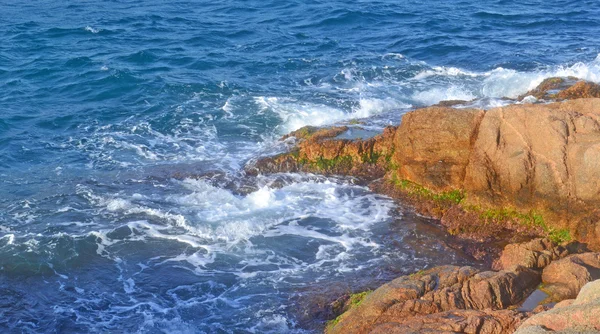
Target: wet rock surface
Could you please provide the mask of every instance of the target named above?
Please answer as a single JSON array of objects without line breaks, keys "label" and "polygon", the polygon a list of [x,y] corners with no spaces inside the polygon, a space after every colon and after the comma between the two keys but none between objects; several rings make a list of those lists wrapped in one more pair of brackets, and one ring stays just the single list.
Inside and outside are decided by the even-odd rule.
[{"label": "wet rock surface", "polygon": [[555,77],[551,78],[547,78],[534,89],[519,97],[520,100],[528,96],[532,96],[538,99],[550,101],[553,100],[559,100],[585,98],[596,98],[600,97],[600,85],[592,82],[580,80],[574,77]]}]

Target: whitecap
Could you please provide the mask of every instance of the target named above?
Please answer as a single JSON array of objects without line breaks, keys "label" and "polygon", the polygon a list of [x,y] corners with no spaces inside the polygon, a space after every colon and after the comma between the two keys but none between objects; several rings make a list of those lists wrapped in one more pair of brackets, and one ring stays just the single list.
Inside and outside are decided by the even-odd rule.
[{"label": "whitecap", "polygon": [[95,34],[99,33],[101,30],[102,29],[97,29],[90,26],[86,26],[84,29],[87,31],[92,33]]}]

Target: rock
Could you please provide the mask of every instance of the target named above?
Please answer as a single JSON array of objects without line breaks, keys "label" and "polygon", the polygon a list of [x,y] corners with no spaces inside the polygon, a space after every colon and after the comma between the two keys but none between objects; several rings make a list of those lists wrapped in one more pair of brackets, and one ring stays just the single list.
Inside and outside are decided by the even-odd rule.
[{"label": "rock", "polygon": [[439,102],[435,105],[433,106],[446,107],[451,107],[468,103],[470,101],[462,100],[444,100]]},{"label": "rock", "polygon": [[[540,328],[548,330],[552,333],[559,331],[562,333],[581,333],[596,332],[600,331],[600,293],[600,280],[596,280],[585,285],[581,290],[575,301],[565,303],[548,311],[537,314],[526,320],[515,333],[517,334],[538,333]],[[528,329],[531,327],[535,329]]]},{"label": "rock", "polygon": [[[520,266],[511,271],[492,272],[492,271],[479,272],[473,268],[469,267],[441,266],[428,271],[410,276],[404,276],[382,286],[366,297],[360,305],[343,314],[337,323],[328,329],[328,333],[364,333],[384,323],[404,323],[407,319],[456,310],[496,310],[519,304],[533,291],[540,281],[540,273]],[[465,323],[474,322],[476,317]]]},{"label": "rock", "polygon": [[400,334],[415,333],[455,333],[500,334],[513,332],[526,317],[526,314],[511,310],[502,310],[498,311],[486,310],[453,310],[425,316],[403,319],[397,322],[390,322],[375,326],[370,334],[389,334],[396,333]]},{"label": "rock", "polygon": [[396,127],[388,127],[383,134],[367,139],[340,139],[336,137],[345,132],[348,128],[344,126],[327,128],[304,127],[285,136],[284,139],[295,137],[298,141],[295,147],[290,152],[271,157],[262,158],[246,167],[245,170],[248,175],[255,175],[259,173],[296,172],[308,172],[329,175],[350,175],[368,181],[380,178],[384,175],[392,153],[393,147],[392,142]]},{"label": "rock", "polygon": [[431,107],[413,111],[404,115],[401,124],[396,133],[394,141],[395,147],[394,162],[399,166],[398,173],[400,177],[411,181],[433,190],[440,191],[461,188],[462,183],[469,160],[472,144],[476,137],[479,125],[484,115],[483,110],[469,109],[457,109],[446,107]]},{"label": "rock", "polygon": [[521,100],[528,96],[532,96],[538,99],[550,100],[553,99],[553,94],[567,89],[577,82],[578,79],[574,77],[552,77],[545,79],[535,88],[522,95],[517,99]]},{"label": "rock", "polygon": [[571,255],[550,264],[544,269],[542,276],[542,280],[545,285],[544,291],[550,294],[554,300],[561,300],[575,298],[584,285],[593,280],[600,279],[600,253],[585,253],[583,254]]},{"label": "rock", "polygon": [[575,300],[573,299],[569,299],[558,302],[554,305],[554,309],[557,309],[562,307],[571,306]]},{"label": "rock", "polygon": [[352,308],[341,316],[339,321],[336,325],[329,328],[327,333],[362,333],[370,329],[377,320],[388,308],[396,303],[419,298],[425,294],[437,288],[450,286],[463,281],[474,275],[478,271],[471,267],[441,266],[419,273],[407,276],[403,276],[383,285],[365,297],[359,305]]},{"label": "rock", "polygon": [[348,130],[348,126],[336,126],[324,128],[321,128],[313,126],[305,126],[282,137],[282,139],[286,139],[292,137],[299,139],[311,140],[318,141],[324,139],[330,138],[334,138],[339,135]]},{"label": "rock", "polygon": [[524,243],[512,244],[507,245],[502,252],[498,260],[494,263],[493,268],[497,270],[507,269],[517,265],[534,269],[542,269],[555,260],[563,257],[569,254],[569,251],[565,248],[547,239],[539,238]]},{"label": "rock", "polygon": [[[462,208],[476,208],[474,215],[472,210],[456,210],[443,222],[453,233],[477,235],[477,229],[462,225],[460,221],[470,221],[474,227],[480,222],[488,222],[480,216],[488,210],[506,214],[499,229],[486,228],[491,236],[502,234],[504,228],[514,235],[543,236],[555,232],[556,240],[573,238],[587,244],[592,249],[600,249],[600,180],[597,176],[600,169],[600,98],[579,98],[559,103],[512,105],[488,110],[458,109],[437,106],[411,111],[404,115],[400,126],[386,128],[383,134],[367,139],[341,139],[337,137],[346,127],[326,129],[305,128],[293,133],[299,140],[292,152],[261,160],[246,169],[249,174],[261,172],[311,172],[325,174],[352,175],[369,182],[383,177],[396,188],[406,182],[412,184],[419,201],[440,200],[434,195],[442,192],[463,191],[467,196],[457,200]],[[596,87],[587,83],[578,83],[557,93],[563,98],[595,95]],[[423,205],[423,209],[434,208],[425,213],[440,219],[451,206],[440,207]],[[535,260],[547,261],[545,254]]]},{"label": "rock", "polygon": [[528,96],[532,96],[537,99],[550,100],[561,100],[587,98],[596,98],[600,97],[600,85],[592,82],[580,80],[574,77],[553,77],[551,78],[547,78],[534,89],[519,97],[520,100]]},{"label": "rock", "polygon": [[600,303],[600,280],[596,280],[583,286],[575,300],[572,305],[584,305],[594,303]]},{"label": "rock", "polygon": [[554,228],[569,228],[580,241],[598,245],[600,226],[592,222],[596,219],[585,219],[588,214],[596,215],[595,208],[599,201],[600,181],[596,176],[600,165],[600,99],[579,99],[565,102],[543,105],[515,105],[489,110],[481,122],[477,138],[473,145],[462,188],[470,194],[473,202],[495,207],[512,206],[525,210],[540,210],[551,221]]},{"label": "rock", "polygon": [[600,85],[591,82],[585,81],[579,81],[570,87],[555,94],[554,97],[557,99],[569,99],[592,98],[600,98]]}]

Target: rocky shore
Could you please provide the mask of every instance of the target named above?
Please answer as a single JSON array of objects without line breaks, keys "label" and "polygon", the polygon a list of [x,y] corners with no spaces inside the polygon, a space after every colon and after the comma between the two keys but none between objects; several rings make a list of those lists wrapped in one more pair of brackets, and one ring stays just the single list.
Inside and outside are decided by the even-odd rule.
[{"label": "rocky shore", "polygon": [[600,252],[600,222],[600,103],[600,85],[571,78],[550,78],[508,106],[485,110],[470,108],[468,101],[450,101],[409,112],[403,116],[400,125],[387,127],[382,133],[368,138],[347,139],[344,135],[351,130],[349,126],[322,128],[305,127],[283,137],[294,144],[290,152],[260,159],[246,168],[248,174],[303,171],[322,174],[354,176],[374,190],[409,205],[420,214],[435,218],[452,234],[462,241],[456,246],[489,265],[490,270],[483,271],[470,267],[443,266],[397,278],[372,292],[349,298],[343,314],[329,322],[326,333],[530,333],[600,331],[600,321],[592,314],[600,314],[600,280]]}]

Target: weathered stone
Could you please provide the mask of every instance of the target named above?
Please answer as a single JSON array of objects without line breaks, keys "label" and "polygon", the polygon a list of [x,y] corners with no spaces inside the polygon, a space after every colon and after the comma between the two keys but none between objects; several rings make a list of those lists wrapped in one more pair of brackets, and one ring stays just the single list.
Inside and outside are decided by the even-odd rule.
[{"label": "weathered stone", "polygon": [[510,310],[491,311],[493,310],[453,310],[440,313],[424,316],[402,319],[396,322],[384,323],[376,326],[368,333],[375,334],[391,334],[396,333],[400,334],[415,333],[462,333],[485,334],[500,334],[513,332],[526,317],[526,314]]},{"label": "weathered stone", "polygon": [[329,328],[327,333],[363,333],[367,331],[388,308],[397,303],[419,298],[425,294],[437,288],[441,288],[454,285],[467,279],[475,274],[477,270],[471,267],[441,266],[424,272],[398,278],[380,287],[365,297],[359,305],[352,308],[341,316],[339,321],[336,325]]},{"label": "weathered stone", "polygon": [[[404,322],[417,317],[455,310],[496,310],[519,304],[533,291],[540,281],[540,274],[536,271],[521,267],[517,267],[510,271],[491,272],[493,271],[478,272],[470,267],[443,266],[412,276],[404,276],[384,285],[366,297],[359,306],[353,308],[341,316],[338,323],[328,329],[328,333],[364,333],[381,324]],[[467,324],[486,320],[475,317],[465,322]]]},{"label": "weathered stone", "polygon": [[[433,107],[415,110],[404,114],[400,127],[387,127],[383,134],[364,140],[340,139],[336,137],[344,128],[298,130],[295,134],[300,139],[295,149],[290,153],[260,160],[253,166],[248,166],[247,173],[268,172],[295,172],[299,171],[356,176],[366,181],[379,179],[386,174],[389,183],[410,181],[433,193],[458,189],[465,191],[466,199],[460,204],[462,208],[479,208],[479,212],[496,209],[515,208],[518,213],[537,212],[536,221],[507,228],[511,233],[531,235],[547,235],[551,232],[559,233],[561,239],[573,238],[589,245],[590,249],[600,249],[600,179],[597,174],[600,169],[600,98],[579,98],[559,103],[514,105],[487,110],[459,109],[447,107]],[[452,232],[477,235],[477,229],[461,226],[461,221],[477,221],[477,213],[473,214],[468,210],[457,210],[443,222]],[[587,83],[578,83],[559,92],[561,98],[592,96],[597,89]],[[495,229],[487,227],[488,235],[503,234],[502,226]],[[434,217],[441,218],[444,210],[430,210]],[[547,263],[548,258],[542,254],[535,259]],[[501,222],[506,225],[511,223],[510,218]]]},{"label": "weathered stone", "polygon": [[586,253],[582,254],[572,255],[551,263],[544,269],[542,276],[543,281],[546,285],[544,289],[556,300],[561,300],[575,298],[584,285],[593,280],[600,279],[600,253]]},{"label": "weathered stone", "polygon": [[564,77],[551,77],[544,80],[535,88],[520,96],[519,101],[527,96],[533,96],[537,99],[541,99],[548,100],[554,99],[554,94],[569,88],[579,80],[573,77],[566,78]]},{"label": "weathered stone", "polygon": [[600,294],[600,279],[587,284],[583,287],[575,300],[571,302],[563,304],[548,311],[537,314],[526,320],[519,328],[516,334],[522,334],[531,333],[530,327],[540,327],[554,332],[559,331],[562,333],[584,333],[600,331]]},{"label": "weathered stone", "polygon": [[559,92],[552,96],[557,99],[569,99],[592,98],[600,98],[600,85],[592,82],[584,81],[579,81],[570,87]]},{"label": "weathered stone", "polygon": [[565,256],[569,254],[569,251],[565,248],[547,239],[539,238],[524,243],[512,244],[507,245],[502,252],[500,257],[494,264],[493,268],[497,270],[507,269],[517,265],[534,269],[541,269],[549,265],[552,261]]},{"label": "weathered stone", "polygon": [[580,99],[566,102],[543,105],[516,105],[489,110],[483,119],[466,170],[463,188],[471,195],[472,202],[495,206],[514,206],[524,210],[541,210],[555,228],[568,227],[578,239],[593,246],[598,244],[600,226],[583,218],[593,212],[600,199],[600,179],[596,177],[600,166],[600,99]]},{"label": "weathered stone", "polygon": [[484,115],[483,110],[469,109],[455,109],[447,107],[431,107],[413,111],[404,115],[402,122],[396,133],[394,161],[399,167],[398,172],[401,178],[409,180],[434,190],[440,191],[460,188],[465,175],[465,169],[468,163],[472,145],[477,135],[479,124]]}]

